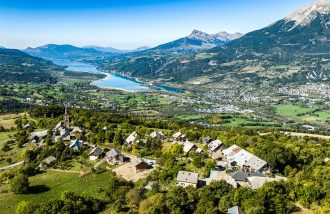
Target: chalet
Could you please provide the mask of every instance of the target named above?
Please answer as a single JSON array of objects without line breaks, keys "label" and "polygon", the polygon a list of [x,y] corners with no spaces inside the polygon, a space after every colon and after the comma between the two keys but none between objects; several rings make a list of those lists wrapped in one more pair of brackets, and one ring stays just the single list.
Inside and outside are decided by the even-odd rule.
[{"label": "chalet", "polygon": [[223,148],[224,147],[222,141],[221,141],[217,139],[217,140],[212,141],[208,144],[208,148],[211,153],[215,152],[220,149],[221,146]]},{"label": "chalet", "polygon": [[230,177],[240,186],[245,187],[249,187],[248,178],[251,177],[266,177],[266,176],[260,173],[256,172],[232,172],[231,174],[230,172]]},{"label": "chalet", "polygon": [[216,160],[223,158],[223,150],[227,149],[226,148],[226,146],[221,142],[223,141],[217,140],[213,140],[215,141],[211,141],[208,145],[208,148],[212,158]]},{"label": "chalet", "polygon": [[116,165],[124,163],[124,155],[119,151],[115,149],[113,149],[109,151],[106,154],[106,161],[111,165]]},{"label": "chalet", "polygon": [[73,151],[78,151],[83,145],[83,141],[81,140],[73,140],[69,146],[69,148],[75,150]]},{"label": "chalet", "polygon": [[191,186],[196,188],[198,183],[198,173],[196,173],[185,171],[179,171],[176,180],[176,185],[184,187]]},{"label": "chalet", "polygon": [[222,151],[226,160],[230,166],[230,167],[235,169],[239,169],[244,172],[260,172],[265,173],[269,171],[269,168],[267,162],[241,148],[236,145],[234,145]]},{"label": "chalet", "polygon": [[39,165],[38,167],[41,168],[45,168],[50,165],[57,160],[54,156],[50,156],[48,157],[43,160],[42,161]]},{"label": "chalet", "polygon": [[135,158],[131,160],[132,164],[133,164],[135,173],[137,173],[145,170],[149,167],[148,163],[146,163],[143,159],[139,158]]},{"label": "chalet", "polygon": [[174,134],[173,133],[172,139],[173,141],[184,142],[188,139],[187,138],[186,135],[181,133],[182,132],[178,132]]},{"label": "chalet", "polygon": [[207,136],[203,138],[202,141],[203,144],[208,144],[213,140],[208,136]]},{"label": "chalet", "polygon": [[248,186],[254,190],[262,187],[265,183],[270,182],[280,181],[281,180],[286,181],[287,179],[287,178],[279,176],[275,176],[275,178],[266,177],[258,176],[250,176],[252,177],[247,177]]},{"label": "chalet", "polygon": [[73,128],[72,126],[72,130],[71,133],[80,133],[84,132],[85,129],[82,127],[78,126],[74,126]]},{"label": "chalet", "polygon": [[128,137],[127,136],[126,143],[132,145],[137,138],[138,137],[138,133],[136,132],[131,133]]},{"label": "chalet", "polygon": [[164,140],[165,136],[162,132],[154,131],[150,134],[150,138],[155,139]]},{"label": "chalet", "polygon": [[186,154],[186,155],[193,151],[195,151],[199,148],[193,143],[189,142],[180,143],[184,146],[183,147],[184,154]]},{"label": "chalet", "polygon": [[96,148],[93,148],[89,154],[90,158],[90,160],[97,160],[103,153],[102,149],[98,147],[94,147]]},{"label": "chalet", "polygon": [[242,210],[239,206],[235,206],[230,208],[229,208],[227,212],[229,214],[243,214]]}]

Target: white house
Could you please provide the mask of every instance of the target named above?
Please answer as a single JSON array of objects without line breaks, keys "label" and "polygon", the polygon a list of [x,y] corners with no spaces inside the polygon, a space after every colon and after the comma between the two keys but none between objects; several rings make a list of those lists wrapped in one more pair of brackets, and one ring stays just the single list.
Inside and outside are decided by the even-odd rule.
[{"label": "white house", "polygon": [[138,133],[137,132],[133,132],[127,137],[126,142],[128,144],[133,144],[136,139],[137,139],[138,135]]},{"label": "white house", "polygon": [[185,171],[179,171],[176,180],[176,185],[184,187],[191,186],[196,188],[198,183],[198,173],[196,173]]},{"label": "white house", "polygon": [[227,149],[223,150],[223,153],[225,158],[228,163],[232,168],[236,168],[246,172],[262,172],[264,173],[270,170],[269,169],[267,162],[252,154],[241,148],[236,145],[233,145]]}]

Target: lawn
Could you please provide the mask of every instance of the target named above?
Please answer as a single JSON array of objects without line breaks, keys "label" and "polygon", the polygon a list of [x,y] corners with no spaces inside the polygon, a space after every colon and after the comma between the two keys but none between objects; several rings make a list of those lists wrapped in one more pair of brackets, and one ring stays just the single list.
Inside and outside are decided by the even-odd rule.
[{"label": "lawn", "polygon": [[106,188],[110,176],[110,172],[106,172],[99,174],[91,174],[83,177],[79,177],[79,174],[66,172],[58,172],[48,171],[48,172],[34,176],[30,177],[29,178],[31,190],[34,192],[33,194],[15,195],[11,193],[0,193],[0,209],[2,214],[8,214],[15,213],[15,209],[17,205],[20,201],[45,201],[53,199],[59,198],[62,192],[67,191],[72,191],[80,194],[84,193],[92,196],[98,198],[104,198],[104,192],[99,193],[98,190],[101,188]]},{"label": "lawn", "polygon": [[315,110],[314,108],[303,107],[295,105],[277,105],[276,107],[278,115],[279,114],[285,116],[289,116],[298,117],[299,114],[304,114],[309,112]]},{"label": "lawn", "polygon": [[14,135],[16,133],[14,132],[0,132],[0,149],[2,148],[4,143],[9,140],[10,140],[10,136]]}]

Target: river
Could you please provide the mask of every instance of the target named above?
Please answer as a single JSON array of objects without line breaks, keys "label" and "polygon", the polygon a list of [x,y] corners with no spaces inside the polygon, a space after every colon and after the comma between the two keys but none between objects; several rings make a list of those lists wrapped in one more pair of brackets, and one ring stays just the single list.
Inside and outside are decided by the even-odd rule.
[{"label": "river", "polygon": [[171,93],[175,93],[177,94],[184,93],[184,91],[180,89],[175,88],[166,86],[150,86],[149,84],[138,81],[136,79],[127,77],[114,73],[105,73],[97,69],[97,67],[93,65],[85,63],[79,62],[70,61],[62,60],[55,60],[54,63],[67,66],[67,70],[73,71],[92,72],[100,72],[108,76],[106,78],[94,81],[91,84],[101,88],[108,88],[127,91],[136,92],[144,92],[157,89]]}]

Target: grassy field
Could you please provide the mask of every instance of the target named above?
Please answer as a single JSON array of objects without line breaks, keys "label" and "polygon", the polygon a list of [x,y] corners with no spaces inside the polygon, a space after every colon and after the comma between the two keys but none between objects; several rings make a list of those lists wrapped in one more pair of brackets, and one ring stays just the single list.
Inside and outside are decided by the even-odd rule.
[{"label": "grassy field", "polygon": [[304,114],[314,110],[316,109],[311,108],[303,107],[295,105],[277,105],[276,107],[278,115],[279,114],[285,116],[292,116],[296,117],[300,114]]},{"label": "grassy field", "polygon": [[108,179],[111,173],[106,172],[99,174],[91,174],[83,177],[79,177],[79,174],[66,172],[60,172],[48,171],[45,173],[36,175],[29,178],[31,190],[34,194],[16,195],[9,193],[0,193],[0,209],[2,214],[8,214],[15,213],[15,209],[17,205],[20,201],[45,201],[57,198],[60,196],[63,191],[72,191],[78,193],[84,193],[92,196],[98,198],[103,198],[105,193],[97,191],[101,188],[106,188],[108,183]]},{"label": "grassy field", "polygon": [[324,111],[314,111],[317,109],[313,108],[303,107],[296,105],[278,105],[277,107],[276,105],[277,113],[284,116],[285,116],[312,122],[318,121],[323,122],[327,120],[330,120],[330,112]]},{"label": "grassy field", "polygon": [[18,114],[14,114],[0,115],[0,126],[2,126],[6,129],[15,128],[16,126],[15,121],[16,119],[25,115],[25,113],[22,113]]},{"label": "grassy field", "polygon": [[11,138],[9,137],[15,134],[15,132],[0,132],[0,148],[2,148],[3,144],[8,140]]}]

